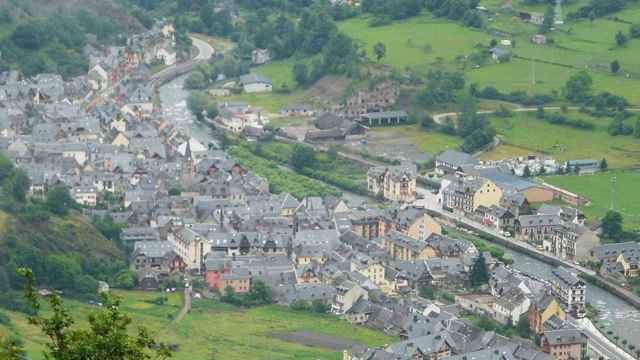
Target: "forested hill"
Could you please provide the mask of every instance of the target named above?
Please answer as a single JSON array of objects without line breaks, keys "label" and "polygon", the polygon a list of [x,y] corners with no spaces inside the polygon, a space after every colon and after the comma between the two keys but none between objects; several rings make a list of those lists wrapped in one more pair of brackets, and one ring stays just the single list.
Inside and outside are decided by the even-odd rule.
[{"label": "forested hill", "polygon": [[141,31],[143,27],[140,19],[145,19],[145,24],[150,26],[153,20],[145,18],[143,11],[136,7],[132,7],[125,1],[109,0],[0,0],[0,71],[11,68],[20,70],[28,76],[44,72],[59,73],[67,78],[86,73],[88,64],[86,59],[82,54],[82,48],[88,43],[98,46],[124,43],[125,38],[122,34]]},{"label": "forested hill", "polygon": [[[50,189],[45,199],[30,198],[26,196],[30,181],[21,170],[14,168],[10,161],[0,156],[0,256],[0,306],[22,311],[21,297],[14,294],[22,288],[22,278],[16,277],[16,269],[20,267],[31,267],[36,275],[38,285],[44,288],[60,290],[67,295],[81,297],[95,297],[99,279],[123,287],[133,287],[133,275],[127,270],[125,253],[119,246],[117,232],[112,232],[109,227],[114,225],[103,219],[95,219],[91,221],[79,214],[74,202],[65,188],[57,187]],[[115,234],[110,240],[102,234]]]}]

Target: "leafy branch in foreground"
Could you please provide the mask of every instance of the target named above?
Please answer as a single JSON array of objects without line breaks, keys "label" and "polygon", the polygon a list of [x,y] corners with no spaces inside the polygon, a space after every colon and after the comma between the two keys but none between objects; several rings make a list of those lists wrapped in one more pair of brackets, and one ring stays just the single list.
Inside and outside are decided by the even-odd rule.
[{"label": "leafy branch in foreground", "polygon": [[[97,359],[112,360],[165,359],[170,358],[171,354],[165,345],[156,343],[145,328],[139,327],[136,336],[129,335],[127,329],[132,322],[130,317],[120,312],[119,307],[120,301],[103,294],[102,300],[104,305],[101,310],[89,314],[88,318],[89,328],[80,328],[74,327],[75,323],[68,310],[64,308],[61,298],[53,293],[47,300],[52,314],[48,318],[40,314],[41,307],[34,287],[35,279],[33,272],[26,268],[19,268],[18,273],[26,279],[25,290],[25,298],[34,315],[28,316],[29,323],[38,327],[49,339],[45,353],[45,358],[49,360],[74,360]],[[6,360],[22,359],[19,351],[5,348],[0,351],[7,354]],[[11,344],[14,349],[16,344]]]}]

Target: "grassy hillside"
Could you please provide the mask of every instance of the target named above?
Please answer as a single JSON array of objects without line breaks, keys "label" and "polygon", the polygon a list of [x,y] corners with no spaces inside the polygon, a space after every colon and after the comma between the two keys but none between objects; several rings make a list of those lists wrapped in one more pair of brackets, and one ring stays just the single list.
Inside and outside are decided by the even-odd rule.
[{"label": "grassy hillside", "polygon": [[[249,309],[243,309],[211,300],[195,300],[193,310],[179,321],[173,319],[181,307],[182,297],[179,293],[168,294],[168,301],[162,305],[155,304],[153,300],[162,294],[152,292],[118,291],[114,293],[122,298],[122,310],[133,318],[134,326],[141,324],[147,327],[158,340],[171,344],[177,344],[179,349],[172,358],[178,360],[201,359],[257,359],[273,360],[280,359],[342,359],[341,352],[319,346],[313,346],[281,340],[276,338],[290,333],[302,331],[314,334],[335,337],[336,341],[352,341],[371,346],[378,346],[393,342],[393,338],[362,327],[353,326],[332,316],[296,312],[283,307],[274,305]],[[37,329],[27,324],[26,319],[21,313],[6,312],[11,320],[11,324],[0,324],[0,334],[9,334],[20,337],[24,340],[29,359],[39,360],[43,358],[42,352],[45,339]],[[65,304],[80,324],[86,324],[86,315],[94,307],[78,301],[65,300]]]},{"label": "grassy hillside", "polygon": [[12,215],[0,210],[0,254],[4,255],[13,244],[9,243],[15,238],[20,244],[34,246],[43,251],[44,255],[54,253],[77,253],[83,256],[90,256],[104,258],[113,258],[124,259],[124,254],[113,242],[107,239],[84,217],[78,214],[72,214],[66,217],[51,217],[48,222],[32,223],[25,224]]}]

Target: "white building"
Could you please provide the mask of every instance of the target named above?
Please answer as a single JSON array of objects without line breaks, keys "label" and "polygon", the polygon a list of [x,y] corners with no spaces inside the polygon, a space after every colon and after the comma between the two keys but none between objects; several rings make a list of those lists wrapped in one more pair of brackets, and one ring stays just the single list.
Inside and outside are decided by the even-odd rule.
[{"label": "white building", "polygon": [[267,77],[255,74],[248,74],[240,77],[240,83],[242,84],[244,92],[247,93],[272,92],[272,81]]},{"label": "white building", "polygon": [[554,277],[552,281],[556,293],[574,315],[579,318],[584,317],[586,314],[585,305],[586,307],[586,286],[585,282],[581,280],[574,274],[564,267],[559,267],[553,270]]}]

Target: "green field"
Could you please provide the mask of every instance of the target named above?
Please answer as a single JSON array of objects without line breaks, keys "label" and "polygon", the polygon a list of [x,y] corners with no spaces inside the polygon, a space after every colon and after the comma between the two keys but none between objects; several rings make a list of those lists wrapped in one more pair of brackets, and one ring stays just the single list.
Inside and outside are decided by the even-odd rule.
[{"label": "green field", "polygon": [[[392,342],[392,338],[362,327],[353,326],[344,321],[328,315],[316,315],[293,311],[277,305],[247,309],[243,309],[211,300],[195,300],[192,311],[180,321],[176,323],[171,319],[179,310],[182,298],[178,293],[170,294],[168,304],[158,306],[151,301],[162,293],[149,292],[120,291],[116,293],[123,298],[122,309],[133,318],[133,326],[145,325],[157,339],[166,343],[179,345],[179,349],[172,358],[178,360],[209,359],[239,360],[244,359],[341,359],[343,354],[326,349],[282,341],[274,338],[273,335],[284,334],[294,331],[306,331],[353,340],[371,346],[377,346]],[[29,359],[43,359],[42,352],[46,340],[36,328],[28,324],[24,315],[8,312],[12,321],[10,327],[0,325],[0,335],[10,333],[19,334],[24,341]],[[80,324],[86,324],[86,316],[89,310],[94,309],[90,305],[66,299],[65,304]]]},{"label": "green field", "polygon": [[387,26],[373,27],[369,26],[370,17],[360,17],[348,20],[338,24],[339,28],[354,39],[362,44],[372,59],[372,48],[378,41],[386,45],[386,55],[380,62],[401,69],[405,67],[422,67],[441,59],[447,62],[453,61],[457,56],[469,54],[477,43],[488,44],[491,39],[489,35],[477,30],[473,30],[447,20],[434,18],[431,14],[426,13],[400,22],[395,22]]},{"label": "green field", "polygon": [[553,185],[557,186],[584,196],[590,200],[591,204],[582,209],[588,217],[592,219],[601,218],[610,207],[611,187],[611,179],[615,176],[614,195],[614,209],[624,215],[624,228],[636,230],[640,229],[640,193],[638,190],[638,184],[640,184],[640,171],[611,171],[594,175],[576,176],[550,176],[542,178],[544,181]]},{"label": "green field", "polygon": [[435,155],[445,150],[458,148],[462,143],[462,139],[458,137],[448,135],[434,131],[426,131],[419,129],[417,125],[404,126],[379,128],[373,128],[369,133],[371,145],[389,145],[410,143],[414,145],[420,150]]},{"label": "green field", "polygon": [[[530,40],[531,36],[538,32],[538,27],[524,22],[513,14],[499,10],[502,4],[491,1],[485,1],[485,6],[497,10],[499,14],[489,25],[493,28],[511,34],[505,37],[516,40],[516,46],[513,50],[514,54],[525,59],[514,59],[509,63],[486,66],[467,73],[471,81],[484,85],[492,85],[504,91],[517,90],[524,90],[537,93],[547,93],[553,90],[559,91],[571,74],[587,68],[594,79],[594,88],[600,91],[607,91],[625,96],[634,104],[640,104],[640,55],[640,40],[630,40],[624,47],[618,47],[615,43],[615,34],[619,31],[628,34],[629,24],[604,18],[593,21],[585,20],[564,23],[546,36],[554,42],[543,45],[533,44]],[[637,21],[640,11],[640,4],[630,4],[626,9],[614,15],[629,22]],[[518,9],[542,12],[546,6],[526,6],[514,1],[514,6]],[[616,75],[610,73],[608,64],[617,59],[621,65],[621,71]],[[581,0],[573,3],[564,10],[565,15],[586,2]],[[530,59],[537,60],[534,65]]]},{"label": "green field", "polygon": [[[606,130],[612,119],[607,118],[592,118],[586,115],[575,112],[570,112],[566,115],[574,119],[582,119],[597,125],[593,131],[576,129],[567,126],[553,125],[536,118],[534,113],[515,113],[512,118],[503,118],[491,117],[491,121],[504,143],[513,147],[527,150],[531,153],[542,153],[561,161],[575,159],[582,159],[593,158],[597,159],[606,158],[610,168],[626,168],[640,166],[640,141],[630,136],[611,137]],[[498,148],[502,153],[503,158],[523,155],[524,151],[520,151],[510,156],[502,149]],[[484,157],[497,158],[491,152]],[[633,121],[632,117],[627,121]]]}]

